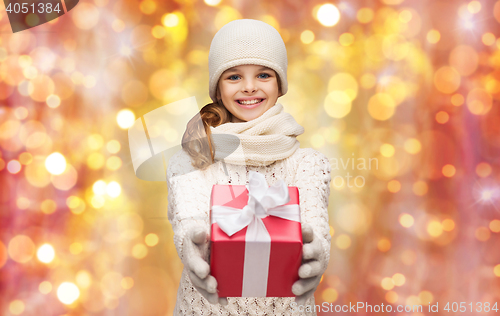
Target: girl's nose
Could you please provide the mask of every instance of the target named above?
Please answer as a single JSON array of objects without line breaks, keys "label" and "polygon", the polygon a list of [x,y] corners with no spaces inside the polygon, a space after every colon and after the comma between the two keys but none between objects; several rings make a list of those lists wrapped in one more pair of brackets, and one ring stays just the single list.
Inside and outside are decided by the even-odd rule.
[{"label": "girl's nose", "polygon": [[243,87],[243,91],[248,93],[252,93],[256,91],[257,89],[257,87],[254,81],[252,80],[246,80]]}]

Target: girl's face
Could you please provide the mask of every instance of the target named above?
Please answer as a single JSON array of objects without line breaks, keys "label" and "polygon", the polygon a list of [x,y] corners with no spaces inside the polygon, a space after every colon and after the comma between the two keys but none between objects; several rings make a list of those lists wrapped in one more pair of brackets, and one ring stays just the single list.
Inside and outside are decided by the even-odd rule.
[{"label": "girl's face", "polygon": [[227,110],[233,115],[232,122],[235,123],[249,121],[259,117],[276,103],[278,97],[281,96],[278,87],[277,75],[273,69],[259,65],[241,65],[226,70],[221,76],[218,85],[218,90],[217,95],[222,101]]}]

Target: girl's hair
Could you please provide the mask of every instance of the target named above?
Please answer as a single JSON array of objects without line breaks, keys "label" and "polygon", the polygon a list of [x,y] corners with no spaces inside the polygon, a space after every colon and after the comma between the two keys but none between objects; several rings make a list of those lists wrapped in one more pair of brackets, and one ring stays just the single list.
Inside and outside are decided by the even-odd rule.
[{"label": "girl's hair", "polygon": [[[232,114],[227,110],[222,101],[219,98],[218,101],[206,105],[201,109],[199,114],[195,115],[188,123],[182,139],[182,148],[191,156],[193,168],[204,170],[214,163],[215,149],[212,142],[210,126],[215,127],[232,121]],[[277,73],[275,72],[277,80],[279,94],[281,94],[281,81]],[[218,96],[219,89],[217,84],[216,96]]]}]

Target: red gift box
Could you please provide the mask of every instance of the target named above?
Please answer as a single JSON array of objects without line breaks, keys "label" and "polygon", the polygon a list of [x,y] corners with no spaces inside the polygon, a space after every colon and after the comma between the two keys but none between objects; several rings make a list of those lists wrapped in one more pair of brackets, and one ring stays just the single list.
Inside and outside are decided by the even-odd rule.
[{"label": "red gift box", "polygon": [[213,185],[211,200],[211,242],[210,259],[211,273],[217,280],[219,297],[294,297],[291,286],[299,279],[298,272],[302,258],[302,237],[300,219],[299,196],[298,187],[287,187],[281,180],[272,187],[268,187],[263,175],[251,171],[249,185]]}]

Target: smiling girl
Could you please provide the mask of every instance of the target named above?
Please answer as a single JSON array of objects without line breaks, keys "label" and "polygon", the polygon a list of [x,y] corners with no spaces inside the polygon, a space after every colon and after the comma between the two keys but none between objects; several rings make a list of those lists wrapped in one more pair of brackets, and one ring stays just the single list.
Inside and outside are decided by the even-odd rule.
[{"label": "smiling girl", "polygon": [[[328,220],[328,202],[330,190],[330,163],[322,153],[310,148],[300,148],[300,144],[296,137],[304,133],[304,129],[276,100],[287,92],[287,58],[285,45],[279,33],[271,26],[261,21],[244,19],[229,22],[217,32],[211,43],[209,58],[209,94],[214,102],[206,105],[188,124],[183,138],[182,149],[171,158],[167,170],[168,200],[168,216],[173,228],[175,245],[184,267],[178,292],[174,315],[316,315],[315,309],[300,307],[304,305],[315,306],[314,293],[328,264],[331,238]],[[208,262],[210,217],[210,195],[213,184],[243,185],[248,184],[250,170],[264,175],[269,186],[282,179],[287,186],[298,186],[299,195],[303,242],[303,260],[299,272],[299,280],[294,283],[292,291],[297,297],[238,297],[220,298],[217,293],[217,280],[211,275]]]}]

